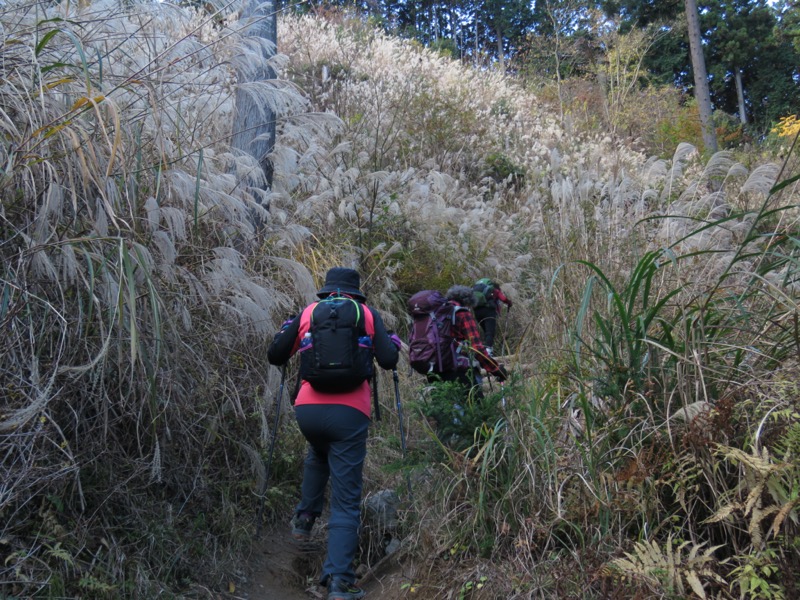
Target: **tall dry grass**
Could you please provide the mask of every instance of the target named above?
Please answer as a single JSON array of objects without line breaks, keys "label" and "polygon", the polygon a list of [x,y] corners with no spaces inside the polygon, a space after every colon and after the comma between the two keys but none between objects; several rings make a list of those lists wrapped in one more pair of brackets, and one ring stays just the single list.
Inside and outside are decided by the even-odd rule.
[{"label": "tall dry grass", "polygon": [[[511,412],[486,421],[473,446],[459,452],[441,445],[425,419],[441,415],[442,404],[411,378],[404,392],[415,408],[407,426],[412,439],[411,473],[416,477],[414,536],[419,563],[407,582],[429,598],[464,597],[540,598],[645,594],[725,597],[764,587],[789,598],[797,583],[777,580],[776,569],[796,566],[796,506],[788,487],[797,473],[780,461],[796,435],[789,416],[796,407],[784,388],[796,370],[797,253],[796,162],[745,167],[745,158],[723,151],[704,161],[690,144],[678,144],[671,159],[645,157],[619,146],[612,138],[575,132],[537,111],[536,99],[507,81],[480,76],[345,20],[323,22],[310,18],[285,21],[284,47],[290,56],[287,73],[303,86],[318,109],[334,111],[344,120],[346,144],[326,167],[333,175],[320,181],[313,173],[313,207],[361,242],[366,236],[414,248],[428,269],[408,282],[403,275],[416,261],[397,254],[395,278],[402,291],[467,282],[479,275],[497,276],[516,303],[503,325],[502,343],[519,378],[504,391]],[[757,466],[750,449],[765,419],[773,421],[775,445]],[[508,179],[495,180],[498,154],[505,156]],[[754,404],[745,400],[755,385],[770,401]],[[774,490],[769,501],[756,499],[767,488]],[[736,476],[753,469],[744,487]],[[756,535],[769,524],[772,536]],[[460,137],[461,128],[481,135]]]},{"label": "tall dry grass", "polygon": [[[0,320],[9,338],[2,351],[2,532],[4,592],[17,595],[94,595],[149,597],[162,587],[202,596],[238,577],[252,531],[279,374],[265,365],[264,350],[277,323],[313,296],[326,269],[340,263],[360,268],[368,297],[395,330],[405,331],[404,298],[413,291],[494,276],[516,303],[501,322],[501,345],[515,377],[478,409],[486,424],[465,451],[441,445],[423,417],[427,390],[401,365],[409,459],[402,460],[391,382],[379,382],[385,420],[375,424],[366,478],[368,489],[405,488],[408,473],[416,494],[403,530],[412,548],[406,574],[428,597],[521,598],[685,593],[736,594],[757,583],[752,569],[796,566],[793,482],[797,289],[796,183],[769,193],[795,171],[768,164],[749,169],[728,152],[704,162],[689,144],[678,145],[671,159],[649,159],[606,136],[551,117],[534,94],[495,74],[471,71],[346,18],[284,17],[279,26],[278,80],[256,94],[279,115],[273,189],[260,195],[254,160],[229,148],[237,61],[250,60],[233,4],[197,11],[160,4],[49,6],[18,2],[5,5],[0,19],[6,38],[0,99],[4,119]],[[267,497],[270,517],[279,518],[293,502],[302,449],[297,431],[285,419]],[[787,595],[793,584],[769,575],[764,584]]]},{"label": "tall dry grass", "polygon": [[[17,597],[76,595],[150,597],[162,586],[221,585],[237,569],[251,534],[247,520],[256,503],[253,484],[263,473],[261,454],[270,433],[267,416],[278,376],[262,362],[266,340],[297,297],[314,285],[313,274],[288,256],[272,258],[263,248],[292,236],[268,210],[264,198],[254,196],[254,159],[230,149],[236,64],[252,58],[244,51],[243,23],[231,18],[230,4],[206,12],[155,3],[44,4],[24,1],[6,3],[0,13],[3,34],[1,99],[4,139],[2,146],[2,273],[0,319],[5,335],[2,353],[0,533],[3,551],[2,594]],[[278,82],[261,91],[262,101],[285,119],[304,108],[304,99],[293,87]]]}]

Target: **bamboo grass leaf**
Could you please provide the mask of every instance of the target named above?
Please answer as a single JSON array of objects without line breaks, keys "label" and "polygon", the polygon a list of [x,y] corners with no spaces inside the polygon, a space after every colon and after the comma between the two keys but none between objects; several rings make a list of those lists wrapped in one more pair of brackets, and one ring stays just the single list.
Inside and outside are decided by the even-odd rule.
[{"label": "bamboo grass leaf", "polygon": [[793,176],[780,182],[773,186],[770,190],[770,194],[772,195],[776,194],[785,188],[794,183],[800,180],[800,173]]},{"label": "bamboo grass leaf", "polygon": [[[67,77],[62,77],[53,81],[49,81],[41,87],[46,91],[49,91],[56,88],[61,85],[69,84],[75,81],[75,78],[71,76],[65,76]],[[72,110],[74,110],[74,105]]]},{"label": "bamboo grass leaf", "polygon": [[92,89],[89,66],[87,58],[84,52],[83,45],[77,37],[72,31],[64,29],[58,31],[65,34],[73,43],[79,55],[85,79],[86,93],[90,94]]},{"label": "bamboo grass leaf", "polygon": [[579,260],[575,263],[585,265],[592,270],[598,278],[602,281],[606,288],[609,299],[616,310],[616,316],[620,319],[623,330],[628,332],[630,324],[629,321],[630,315],[626,310],[621,297],[617,292],[612,284],[605,274],[595,265],[587,261]]},{"label": "bamboo grass leaf", "polygon": [[11,295],[11,285],[7,282],[3,280],[2,294],[0,297],[0,322],[5,318],[9,308]]},{"label": "bamboo grass leaf", "polygon": [[577,364],[580,364],[580,358],[582,342],[581,341],[583,333],[583,326],[585,318],[588,312],[592,291],[594,285],[595,279],[594,277],[590,277],[586,283],[583,296],[581,302],[576,320],[576,344],[574,350]]},{"label": "bamboo grass leaf", "polygon": [[[136,284],[133,261],[129,253],[126,242],[120,240],[120,258],[124,272],[127,291],[128,308],[128,319],[130,339],[130,363],[132,367],[135,365],[139,350],[139,336],[136,303],[137,299]],[[122,289],[120,285],[120,296],[122,299]],[[121,311],[121,317],[124,311]]]},{"label": "bamboo grass leaf", "polygon": [[195,186],[193,215],[194,221],[194,229],[197,230],[198,224],[199,205],[203,162],[203,148],[200,147],[197,165],[196,183]]},{"label": "bamboo grass leaf", "polygon": [[70,109],[71,111],[75,111],[88,105],[95,105],[100,103],[105,100],[105,96],[99,95],[92,98],[86,96],[80,97],[75,101]]},{"label": "bamboo grass leaf", "polygon": [[52,29],[42,36],[42,37],[35,46],[34,51],[35,56],[39,56],[44,48],[48,43],[51,39],[59,33],[61,33],[61,29]]}]

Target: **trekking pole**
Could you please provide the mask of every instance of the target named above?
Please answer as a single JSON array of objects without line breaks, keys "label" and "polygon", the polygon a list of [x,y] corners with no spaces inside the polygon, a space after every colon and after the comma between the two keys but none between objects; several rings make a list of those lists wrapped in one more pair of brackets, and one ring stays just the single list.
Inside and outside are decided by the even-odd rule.
[{"label": "trekking pole", "polygon": [[508,329],[507,328],[510,310],[509,306],[507,305],[505,315],[503,319],[502,330],[503,348],[504,354],[508,354],[510,350],[508,343],[507,334]]},{"label": "trekking pole", "polygon": [[377,373],[377,369],[374,369],[372,377],[373,397],[375,420],[377,421],[381,421],[381,414],[379,401],[378,388]]},{"label": "trekking pole", "polygon": [[[407,451],[403,423],[402,407],[400,398],[399,385],[399,378],[397,370],[393,368],[393,377],[398,415],[399,419],[399,428],[403,460],[405,461],[407,456]],[[412,492],[410,476],[408,472],[406,472],[407,485],[409,494],[409,496],[413,498],[413,492]]]},{"label": "trekking pole", "polygon": [[275,403],[275,419],[273,427],[264,479],[260,493],[260,501],[257,514],[256,533],[256,538],[260,535],[262,525],[265,502],[265,497],[270,474],[274,450],[277,438],[279,422],[281,411],[281,403],[286,374],[286,364],[283,364],[281,372],[281,377],[279,389]]},{"label": "trekking pole", "polygon": [[509,425],[508,416],[506,410],[505,382],[503,381],[499,383],[501,390],[501,410],[503,417],[504,421],[503,426],[503,439],[506,444],[510,444],[512,440],[511,435],[511,431]]}]

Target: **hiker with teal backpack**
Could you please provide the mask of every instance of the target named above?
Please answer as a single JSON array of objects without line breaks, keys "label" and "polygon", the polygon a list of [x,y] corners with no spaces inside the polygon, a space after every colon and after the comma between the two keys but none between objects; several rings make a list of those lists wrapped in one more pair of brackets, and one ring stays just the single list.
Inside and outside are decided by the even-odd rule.
[{"label": "hiker with teal backpack", "polygon": [[483,332],[483,340],[489,354],[494,355],[494,343],[498,315],[501,309],[501,303],[505,303],[510,311],[513,303],[502,291],[500,285],[488,278],[481,278],[473,286],[473,291],[475,298],[474,314]]},{"label": "hiker with teal backpack", "polygon": [[268,361],[274,365],[283,365],[296,353],[300,354],[300,387],[295,403],[295,414],[300,429],[309,444],[301,489],[301,498],[292,521],[292,536],[299,540],[309,540],[316,519],[322,514],[328,480],[331,484],[327,553],[320,581],[328,589],[327,600],[356,600],[364,597],[364,591],[356,587],[353,561],[358,548],[363,469],[370,416],[370,382],[373,372],[373,358],[382,369],[391,370],[396,367],[402,342],[398,336],[387,332],[380,314],[366,304],[366,298],[360,289],[360,276],[356,270],[336,266],[327,272],[325,283],[317,294],[320,300],[309,305],[297,316],[287,321],[276,335],[268,351]]}]

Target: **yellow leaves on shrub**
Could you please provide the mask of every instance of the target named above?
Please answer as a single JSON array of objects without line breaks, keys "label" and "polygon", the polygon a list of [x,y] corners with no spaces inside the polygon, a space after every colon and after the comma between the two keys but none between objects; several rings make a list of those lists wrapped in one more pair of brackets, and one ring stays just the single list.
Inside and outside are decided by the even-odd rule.
[{"label": "yellow leaves on shrub", "polygon": [[800,120],[797,119],[796,115],[789,115],[789,116],[782,118],[778,123],[770,132],[776,134],[780,137],[792,137],[796,135],[800,132]]}]

